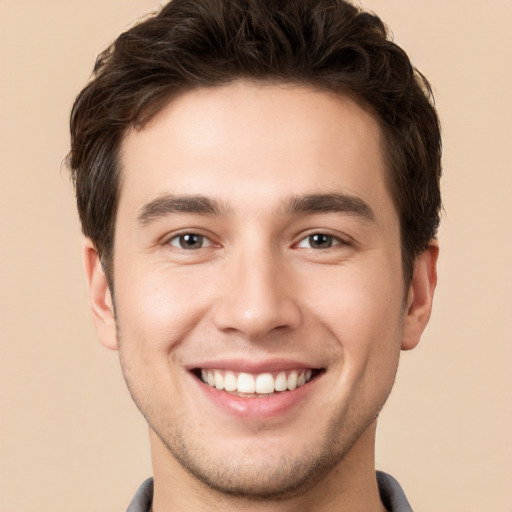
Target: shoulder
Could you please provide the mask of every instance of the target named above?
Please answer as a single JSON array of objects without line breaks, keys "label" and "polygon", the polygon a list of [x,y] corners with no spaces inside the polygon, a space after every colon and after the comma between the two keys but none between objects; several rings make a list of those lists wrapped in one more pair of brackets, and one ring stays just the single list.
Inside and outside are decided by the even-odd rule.
[{"label": "shoulder", "polygon": [[153,478],[149,478],[144,481],[137,491],[129,505],[126,512],[150,512],[153,495]]},{"label": "shoulder", "polygon": [[402,488],[396,479],[390,475],[381,471],[377,471],[376,474],[381,500],[385,507],[391,512],[413,512]]}]

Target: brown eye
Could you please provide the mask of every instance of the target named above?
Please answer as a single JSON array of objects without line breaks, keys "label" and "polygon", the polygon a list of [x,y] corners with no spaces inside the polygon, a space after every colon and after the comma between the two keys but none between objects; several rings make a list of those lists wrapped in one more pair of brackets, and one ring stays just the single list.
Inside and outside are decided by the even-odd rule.
[{"label": "brown eye", "polygon": [[333,246],[340,244],[340,240],[334,236],[323,233],[315,233],[303,239],[299,242],[298,247],[312,249],[327,249]]},{"label": "brown eye", "polygon": [[311,248],[320,249],[330,248],[333,244],[333,237],[322,233],[318,233],[308,237],[308,241]]},{"label": "brown eye", "polygon": [[194,233],[186,233],[173,237],[169,242],[172,246],[187,250],[197,250],[209,245],[209,242],[207,238],[201,235]]}]

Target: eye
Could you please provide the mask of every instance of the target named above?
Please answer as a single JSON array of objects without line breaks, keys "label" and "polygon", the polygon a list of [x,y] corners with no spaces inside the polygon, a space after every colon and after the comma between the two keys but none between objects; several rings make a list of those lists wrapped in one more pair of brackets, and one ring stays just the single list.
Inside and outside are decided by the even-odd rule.
[{"label": "eye", "polygon": [[195,250],[211,246],[212,242],[206,237],[202,235],[195,233],[184,233],[174,237],[169,240],[169,244],[174,247],[176,247],[187,250]]},{"label": "eye", "polygon": [[342,243],[339,238],[333,236],[325,233],[314,233],[303,239],[298,243],[297,247],[313,249],[327,249],[333,246],[339,245]]}]

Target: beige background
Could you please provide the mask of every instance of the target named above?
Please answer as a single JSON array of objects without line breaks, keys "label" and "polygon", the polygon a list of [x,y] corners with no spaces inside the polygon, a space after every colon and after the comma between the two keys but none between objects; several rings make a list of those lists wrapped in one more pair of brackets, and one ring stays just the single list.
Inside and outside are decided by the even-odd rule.
[{"label": "beige background", "polygon": [[[0,137],[1,299],[0,338],[0,510],[8,512],[67,512],[124,510],[134,489],[150,472],[145,424],[127,397],[115,354],[99,347],[87,310],[80,260],[80,236],[72,189],[61,161],[68,150],[67,119],[72,100],[88,77],[97,53],[136,18],[158,7],[157,0],[0,0]],[[363,3],[378,12],[393,29],[396,39],[434,84],[444,131],[444,188],[445,212],[441,233],[440,281],[432,321],[418,349],[403,356],[396,386],[381,419],[376,465],[399,478],[417,512],[512,512],[512,370],[511,366],[512,214],[512,94],[512,0],[368,0]]]}]

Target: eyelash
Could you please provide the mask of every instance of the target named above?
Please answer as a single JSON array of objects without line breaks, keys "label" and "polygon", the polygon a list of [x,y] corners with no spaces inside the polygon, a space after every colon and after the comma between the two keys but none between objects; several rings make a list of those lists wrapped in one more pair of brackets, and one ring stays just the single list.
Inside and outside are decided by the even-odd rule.
[{"label": "eyelash", "polygon": [[[298,247],[315,250],[326,250],[337,246],[346,245],[350,245],[350,243],[336,236],[324,232],[318,231],[319,232],[314,232],[302,238],[294,247]],[[191,232],[185,232],[174,236],[166,242],[169,245],[187,251],[193,251],[216,245],[213,241],[206,236],[199,233]],[[319,244],[323,243],[327,243],[328,247],[314,247],[301,245],[304,243],[309,243],[311,244],[311,242]],[[198,241],[189,243],[188,237],[193,237]],[[323,240],[314,242],[314,237],[323,237]],[[196,244],[200,244],[200,247],[192,247]],[[205,241],[207,245],[203,245]]]}]

